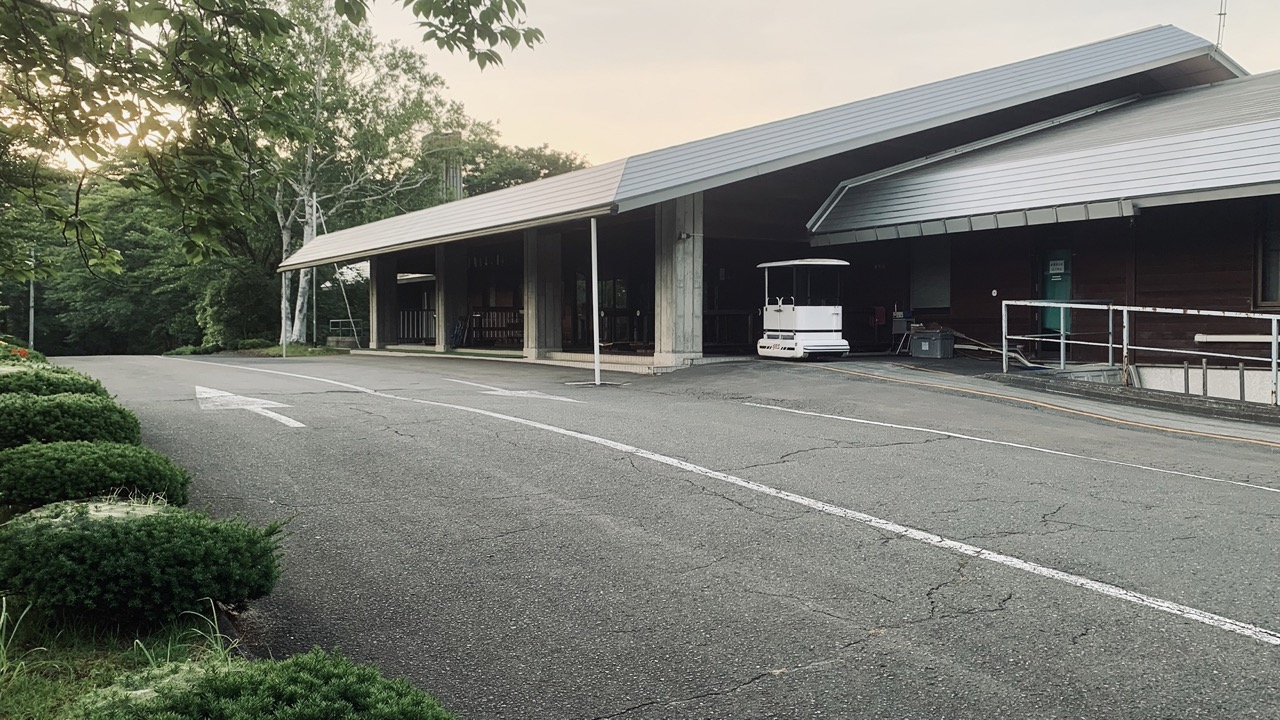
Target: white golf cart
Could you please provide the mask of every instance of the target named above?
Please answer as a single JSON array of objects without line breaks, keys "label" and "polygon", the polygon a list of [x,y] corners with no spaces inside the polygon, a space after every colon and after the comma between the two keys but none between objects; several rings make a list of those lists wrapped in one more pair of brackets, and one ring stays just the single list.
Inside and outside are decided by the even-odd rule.
[{"label": "white golf cart", "polygon": [[[801,259],[758,264],[765,271],[765,305],[763,309],[763,336],[757,343],[758,354],[767,357],[792,358],[807,358],[815,356],[842,356],[849,351],[849,345],[842,335],[843,321],[840,297],[840,269],[850,263],[837,259]],[[779,295],[770,297],[771,289]]]}]

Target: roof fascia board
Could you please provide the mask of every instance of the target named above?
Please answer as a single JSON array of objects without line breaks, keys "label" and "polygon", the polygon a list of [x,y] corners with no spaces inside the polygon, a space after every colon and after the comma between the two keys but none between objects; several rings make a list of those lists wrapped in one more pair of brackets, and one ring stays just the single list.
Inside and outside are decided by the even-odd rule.
[{"label": "roof fascia board", "polygon": [[954,234],[992,229],[1127,217],[1137,214],[1136,203],[1126,199],[1118,200],[1088,201],[1049,207],[1028,208],[1023,210],[982,213],[934,220],[915,221],[885,226],[863,227],[814,237],[811,242],[812,247],[914,237],[924,235]]},{"label": "roof fascia board", "polygon": [[1236,199],[1273,195],[1280,195],[1280,182],[1270,182],[1257,184],[1188,192],[1165,194],[1132,199],[1132,204],[1138,209],[1223,200]]},{"label": "roof fascia board", "polygon": [[611,204],[578,211],[501,226],[490,227],[466,232],[406,242],[373,250],[358,251],[333,256],[282,263],[277,269],[277,273],[335,263],[363,260],[372,257],[412,249],[476,238],[491,235],[528,229],[581,219],[615,214],[617,208]]},{"label": "roof fascia board", "polygon": [[815,236],[810,240],[813,247],[864,242],[871,240],[910,236],[915,230],[929,224],[945,223],[947,233],[984,229],[1016,227],[1135,216],[1147,208],[1257,197],[1280,194],[1280,181],[1214,189],[1153,195],[1143,197],[1112,199],[1082,199],[1077,202],[1056,206],[994,211],[954,217],[918,220],[885,226],[857,227]]},{"label": "roof fascia board", "polygon": [[939,220],[923,220],[886,226],[861,227],[815,236],[810,240],[813,247],[865,242],[871,239],[883,239],[886,234],[895,234],[902,238],[914,229],[931,222],[945,222],[949,232],[983,229],[989,224],[981,221],[988,218],[995,222],[995,227],[1008,227],[1124,217],[1131,217],[1148,208],[1275,195],[1280,195],[1280,181],[1206,190],[1164,194],[1133,198],[1082,200],[1076,203],[1051,207],[1033,208],[982,213]]},{"label": "roof fascia board", "polygon": [[977,141],[844,181],[839,184],[806,225],[810,232],[818,232],[818,228],[850,188],[866,184],[911,170],[917,169],[988,147],[1132,103],[1141,96],[1132,95],[1127,97],[1097,105]]},{"label": "roof fascia board", "polygon": [[1240,65],[1224,52],[1219,49],[1215,49],[1207,55],[1213,60],[1217,62],[1230,71],[1238,77],[1236,78],[1250,76],[1252,74]]},{"label": "roof fascia board", "polygon": [[627,198],[620,197],[616,199],[619,212],[625,212],[792,167],[911,134],[1010,108],[1129,76],[1136,75],[1199,57],[1208,56],[1218,60],[1220,53],[1214,53],[1210,45],[1198,49],[1046,89],[987,104],[976,108],[956,112],[839,143],[743,168],[675,186]]}]

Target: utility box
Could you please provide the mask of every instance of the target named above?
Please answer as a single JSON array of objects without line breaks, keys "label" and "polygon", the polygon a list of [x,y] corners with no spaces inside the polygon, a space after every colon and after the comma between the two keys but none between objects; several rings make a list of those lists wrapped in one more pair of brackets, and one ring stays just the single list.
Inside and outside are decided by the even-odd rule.
[{"label": "utility box", "polygon": [[911,357],[934,358],[939,359],[952,358],[954,354],[954,335],[950,332],[939,330],[917,330],[911,335],[910,352]]}]

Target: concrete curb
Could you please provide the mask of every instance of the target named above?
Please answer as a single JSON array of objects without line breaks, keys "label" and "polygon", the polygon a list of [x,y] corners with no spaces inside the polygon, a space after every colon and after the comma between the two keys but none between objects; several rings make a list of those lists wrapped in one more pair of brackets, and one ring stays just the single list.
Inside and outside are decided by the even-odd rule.
[{"label": "concrete curb", "polygon": [[1211,418],[1242,421],[1268,425],[1280,426],[1280,407],[1200,396],[1192,396],[1155,390],[1066,379],[1026,373],[992,373],[978,376],[983,379],[1012,386],[1056,394],[1073,396],[1136,407],[1168,411]]}]

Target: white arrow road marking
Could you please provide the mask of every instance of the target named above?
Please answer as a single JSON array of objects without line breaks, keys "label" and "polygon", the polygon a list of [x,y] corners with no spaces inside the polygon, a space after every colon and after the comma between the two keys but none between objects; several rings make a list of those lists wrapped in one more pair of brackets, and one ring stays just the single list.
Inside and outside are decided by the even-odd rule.
[{"label": "white arrow road marking", "polygon": [[251,412],[276,420],[289,427],[300,428],[306,427],[304,424],[288,417],[264,408],[246,408]]},{"label": "white arrow road marking", "polygon": [[445,378],[448,381],[480,388],[486,390],[481,394],[486,394],[507,397],[519,397],[552,400],[575,403],[581,403],[582,401],[566,397],[551,395],[537,391],[519,391],[507,390],[496,387],[460,380]]},{"label": "white arrow road marking", "polygon": [[306,426],[298,421],[267,409],[289,407],[289,405],[273,401],[236,395],[220,390],[195,385],[196,397],[201,409],[206,410],[218,410],[243,409],[278,421],[290,427],[300,428]]}]

